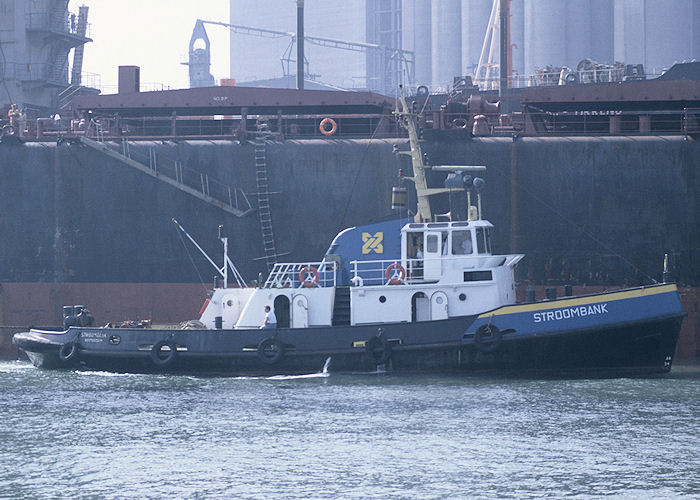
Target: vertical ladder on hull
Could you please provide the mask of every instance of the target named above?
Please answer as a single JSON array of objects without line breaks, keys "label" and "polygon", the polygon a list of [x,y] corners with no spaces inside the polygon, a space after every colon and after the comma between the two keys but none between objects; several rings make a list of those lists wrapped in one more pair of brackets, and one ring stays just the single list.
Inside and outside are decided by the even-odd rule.
[{"label": "vertical ladder on hull", "polygon": [[337,286],[335,289],[335,297],[332,324],[334,326],[347,326],[351,324],[350,311],[350,287],[344,286]]},{"label": "vertical ladder on hull", "polygon": [[266,160],[266,144],[268,136],[271,135],[266,122],[259,122],[257,126],[257,133],[254,143],[258,207],[263,245],[265,254],[265,260],[267,265],[268,271],[271,271],[275,263],[277,257],[271,218],[269,188]]}]

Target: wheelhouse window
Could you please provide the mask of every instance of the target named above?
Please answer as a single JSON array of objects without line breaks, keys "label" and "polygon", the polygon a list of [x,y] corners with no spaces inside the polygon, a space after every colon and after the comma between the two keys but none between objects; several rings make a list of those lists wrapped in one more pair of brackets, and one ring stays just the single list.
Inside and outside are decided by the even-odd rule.
[{"label": "wheelhouse window", "polygon": [[476,228],[477,249],[479,254],[491,253],[490,240],[490,233],[488,228]]},{"label": "wheelhouse window", "polygon": [[407,235],[407,252],[408,258],[413,259],[423,259],[423,232],[408,232]]},{"label": "wheelhouse window", "polygon": [[426,238],[426,253],[437,253],[439,250],[439,242],[437,234],[429,234]]},{"label": "wheelhouse window", "polygon": [[470,255],[473,251],[471,235],[471,231],[452,231],[452,255]]}]

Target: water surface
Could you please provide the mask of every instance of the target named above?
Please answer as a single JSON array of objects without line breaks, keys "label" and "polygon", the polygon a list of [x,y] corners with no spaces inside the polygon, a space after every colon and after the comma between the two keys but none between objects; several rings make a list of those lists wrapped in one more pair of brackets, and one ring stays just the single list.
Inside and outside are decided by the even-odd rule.
[{"label": "water surface", "polygon": [[515,498],[564,497],[682,498],[700,495],[700,367],[676,367],[669,377],[651,378],[541,380],[446,376],[336,375],[309,377],[235,378],[205,378],[165,375],[119,375],[103,372],[41,371],[24,362],[1,362],[0,367],[0,497],[15,498],[210,498],[214,497],[261,498],[299,497],[320,498]]}]

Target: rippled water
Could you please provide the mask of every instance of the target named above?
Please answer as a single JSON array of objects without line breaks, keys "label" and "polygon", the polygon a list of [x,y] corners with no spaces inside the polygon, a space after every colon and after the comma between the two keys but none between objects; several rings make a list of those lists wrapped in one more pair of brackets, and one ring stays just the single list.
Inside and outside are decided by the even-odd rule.
[{"label": "rippled water", "polygon": [[700,491],[700,368],[680,367],[664,378],[595,380],[537,380],[385,375],[335,375],[306,378],[200,378],[183,376],[117,375],[101,372],[44,372],[21,362],[0,362],[0,497],[18,498],[77,497],[120,498],[277,498],[281,497],[344,498],[468,498],[597,497],[608,495],[633,498],[699,497]]}]

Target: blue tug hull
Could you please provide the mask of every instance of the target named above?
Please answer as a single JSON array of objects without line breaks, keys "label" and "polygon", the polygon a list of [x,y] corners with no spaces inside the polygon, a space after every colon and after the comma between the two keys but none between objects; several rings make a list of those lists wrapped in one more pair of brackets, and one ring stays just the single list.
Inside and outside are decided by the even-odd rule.
[{"label": "blue tug hull", "polygon": [[458,317],[437,321],[291,329],[233,330],[187,330],[71,328],[64,332],[33,331],[15,334],[13,342],[27,353],[34,364],[42,368],[87,369],[142,373],[159,372],[229,375],[290,374],[318,372],[330,356],[330,372],[365,372],[380,369],[395,372],[439,372],[498,373],[509,375],[547,374],[556,375],[582,374],[603,376],[668,372],[671,368],[682,321],[684,316],[675,285],[657,285],[593,295],[502,307],[476,316]]}]

